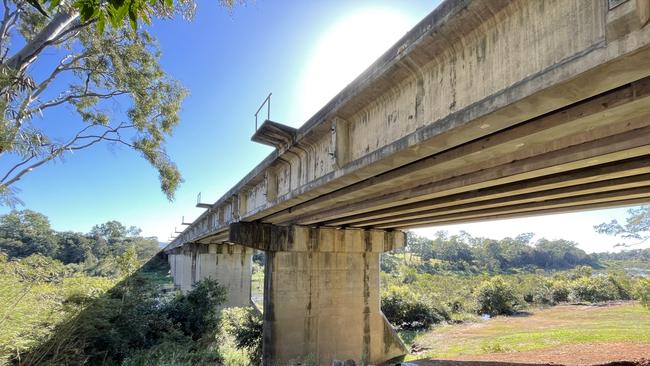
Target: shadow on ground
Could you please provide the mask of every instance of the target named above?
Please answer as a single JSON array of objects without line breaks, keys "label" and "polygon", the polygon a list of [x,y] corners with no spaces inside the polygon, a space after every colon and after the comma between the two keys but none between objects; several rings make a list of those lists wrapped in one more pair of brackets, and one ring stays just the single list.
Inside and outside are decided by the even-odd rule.
[{"label": "shadow on ground", "polygon": [[203,336],[214,329],[216,325],[214,307],[225,298],[225,290],[214,281],[201,285],[186,295],[178,294],[173,288],[169,275],[169,267],[164,253],[159,253],[132,274],[98,297],[72,297],[65,300],[67,305],[81,309],[76,315],[54,327],[49,337],[26,353],[14,357],[13,364],[22,366],[41,365],[141,365],[156,364],[156,358],[169,358],[164,352],[171,352],[176,359],[168,364],[181,365],[198,364],[197,360],[219,362],[218,351],[210,356],[210,346],[201,343]]},{"label": "shadow on ground", "polygon": [[[395,366],[475,366],[562,366],[561,364],[553,363],[519,363],[503,362],[481,361],[464,361],[442,360],[418,360],[416,361],[399,363]],[[646,360],[632,361],[619,361],[595,365],[593,366],[650,366],[650,359]]]}]

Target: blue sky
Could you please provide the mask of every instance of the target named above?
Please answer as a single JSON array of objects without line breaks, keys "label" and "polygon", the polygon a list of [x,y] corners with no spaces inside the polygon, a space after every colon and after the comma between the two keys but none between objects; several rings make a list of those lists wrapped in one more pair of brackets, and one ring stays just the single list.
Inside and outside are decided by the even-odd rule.
[{"label": "blue sky", "polygon": [[[46,214],[55,229],[87,232],[95,224],[114,219],[143,228],[143,234],[157,236],[164,242],[175,226],[179,228],[182,214],[190,221],[203,211],[194,207],[197,193],[202,192],[203,201],[214,202],[270,152],[270,148],[249,141],[254,128],[253,113],[268,93],[273,92],[271,118],[297,127],[437,5],[437,1],[269,1],[259,0],[235,8],[231,13],[218,7],[216,1],[201,1],[194,22],[179,20],[155,22],[152,32],[158,39],[163,54],[162,63],[167,72],[189,89],[190,93],[183,106],[182,121],[168,143],[168,152],[180,168],[185,180],[171,204],[160,191],[156,172],[136,154],[124,148],[103,145],[69,156],[64,161],[38,168],[17,184],[26,207]],[[453,233],[463,229],[475,235],[499,238],[524,232],[534,232],[549,238],[565,238],[575,240],[587,251],[610,249],[619,240],[595,234],[591,226],[601,222],[624,217],[624,208],[577,214],[562,215],[442,228]],[[48,116],[43,122],[56,131],[66,131],[65,123],[74,124],[74,113],[64,110]],[[429,235],[440,228],[417,230],[421,235]],[[0,165],[9,163],[0,159]]]}]

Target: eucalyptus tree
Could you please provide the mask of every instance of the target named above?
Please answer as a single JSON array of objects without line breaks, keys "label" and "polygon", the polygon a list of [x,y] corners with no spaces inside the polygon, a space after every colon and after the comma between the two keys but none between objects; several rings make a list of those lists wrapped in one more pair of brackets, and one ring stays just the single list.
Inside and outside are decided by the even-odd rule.
[{"label": "eucalyptus tree", "polygon": [[[19,202],[14,185],[32,170],[54,160],[103,142],[125,146],[141,154],[158,172],[162,191],[171,199],[182,178],[177,168],[165,152],[165,142],[179,121],[179,114],[186,90],[163,70],[159,64],[160,52],[155,40],[139,23],[150,24],[152,17],[170,18],[178,16],[191,20],[196,6],[192,0],[3,0],[3,14],[0,23],[0,176],[0,198],[5,205]],[[73,110],[72,117],[63,117],[55,109]],[[232,0],[219,0],[222,5],[232,7]]]},{"label": "eucalyptus tree", "polygon": [[594,229],[599,233],[616,236],[628,240],[632,239],[636,242],[628,243],[621,243],[614,246],[628,247],[645,243],[650,237],[650,205],[638,206],[627,211],[628,215],[625,220],[625,223],[621,223],[617,220],[613,220],[609,222],[594,226]]}]

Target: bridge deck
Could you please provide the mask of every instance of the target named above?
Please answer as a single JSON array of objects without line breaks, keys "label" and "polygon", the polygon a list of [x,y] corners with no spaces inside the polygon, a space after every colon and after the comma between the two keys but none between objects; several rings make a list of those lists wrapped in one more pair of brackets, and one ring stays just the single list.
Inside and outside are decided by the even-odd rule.
[{"label": "bridge deck", "polygon": [[295,133],[291,144],[278,148],[187,228],[169,247],[191,242],[214,243],[227,241],[229,224],[239,221],[257,221],[282,225],[298,224],[388,229],[416,227],[643,203],[650,201],[650,61],[650,29],[644,16],[648,0],[633,0],[609,10],[605,1],[560,0],[554,1],[463,1],[445,1]]}]

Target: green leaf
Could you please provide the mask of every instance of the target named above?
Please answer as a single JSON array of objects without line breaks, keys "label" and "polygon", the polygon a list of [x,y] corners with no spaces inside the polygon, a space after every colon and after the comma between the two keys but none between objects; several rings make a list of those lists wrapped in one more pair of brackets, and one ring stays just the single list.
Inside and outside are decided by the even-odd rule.
[{"label": "green leaf", "polygon": [[135,8],[134,4],[130,4],[132,5],[129,7],[128,15],[129,13],[129,19],[131,26],[134,31],[137,31],[138,26],[137,21],[138,21],[137,12]]},{"label": "green leaf", "polygon": [[99,33],[103,33],[105,29],[106,21],[106,14],[102,14],[98,17],[97,22],[97,28],[99,32]]},{"label": "green leaf", "polygon": [[111,19],[112,25],[117,28],[124,20],[129,10],[130,6],[130,1],[122,1]]}]

